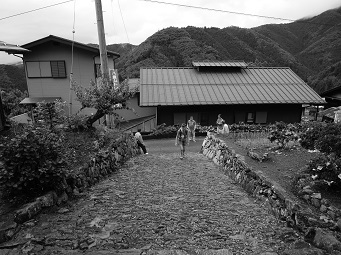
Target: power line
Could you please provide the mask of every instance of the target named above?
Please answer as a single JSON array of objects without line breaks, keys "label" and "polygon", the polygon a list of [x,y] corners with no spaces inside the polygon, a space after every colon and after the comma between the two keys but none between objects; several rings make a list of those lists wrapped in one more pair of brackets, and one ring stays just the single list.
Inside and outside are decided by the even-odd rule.
[{"label": "power line", "polygon": [[332,26],[336,26],[341,25],[341,24],[333,24],[323,23],[311,22],[303,20],[296,20],[278,17],[269,16],[253,14],[240,12],[231,11],[218,9],[210,8],[205,7],[188,5],[173,3],[166,2],[154,0],[139,0],[141,1],[150,2],[159,4],[163,4],[177,6],[188,8],[192,8],[196,9],[213,11],[239,15],[249,16],[254,17],[272,19],[285,21],[296,22],[312,24],[321,25]]},{"label": "power line", "polygon": [[73,0],[70,0],[66,1],[50,5],[46,6],[31,10],[16,14],[1,18],[0,19],[1,20],[3,20],[17,16],[18,16],[29,13],[44,9],[51,7],[52,7],[63,4],[70,2],[73,2]]},{"label": "power line", "polygon": [[130,43],[130,42],[126,27],[122,13],[120,5],[120,0],[116,0],[118,1],[119,10],[120,10],[121,17],[124,27],[125,31],[128,41],[129,45]]}]

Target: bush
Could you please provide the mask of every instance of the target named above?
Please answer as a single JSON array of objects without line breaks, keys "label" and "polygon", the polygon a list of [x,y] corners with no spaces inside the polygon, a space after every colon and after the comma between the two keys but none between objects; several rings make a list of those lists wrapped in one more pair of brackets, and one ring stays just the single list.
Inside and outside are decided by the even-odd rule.
[{"label": "bush", "polygon": [[315,142],[315,146],[320,152],[324,153],[333,157],[338,157],[338,159],[341,155],[341,124],[337,123],[329,123],[329,124],[319,132],[319,136]]},{"label": "bush", "polygon": [[315,184],[319,184],[321,186],[325,186],[327,185],[331,187],[340,187],[341,181],[341,159],[339,158],[331,158],[325,155],[322,155],[314,159],[308,164],[307,171],[312,177],[315,183]]},{"label": "bush", "polygon": [[276,124],[271,126],[270,129],[271,129],[270,134],[268,138],[271,142],[276,142],[279,148],[283,148],[286,147],[289,142],[293,142],[298,140],[299,136],[298,135],[298,129],[297,125],[291,124],[287,124],[283,122],[276,122]]},{"label": "bush", "polygon": [[87,124],[86,126],[86,121],[88,117],[84,115],[75,114],[65,118],[65,123],[67,130],[69,130],[75,132],[80,132],[85,130],[88,129]]},{"label": "bush", "polygon": [[168,126],[164,123],[156,127],[156,129],[153,129],[151,133],[151,135],[156,135],[154,136],[169,134],[174,134],[174,136],[179,128],[179,126],[178,125]]},{"label": "bush", "polygon": [[44,127],[30,126],[26,126],[21,133],[16,135],[10,140],[6,141],[2,153],[1,158],[3,165],[0,171],[0,183],[4,189],[4,196],[20,195],[35,196],[54,189],[57,191],[66,175],[62,141],[64,140],[62,134],[52,131]]},{"label": "bush", "polygon": [[302,125],[302,131],[300,135],[300,140],[299,140],[302,147],[306,149],[313,150],[315,149],[315,142],[319,139],[324,128],[326,128],[327,124],[326,123],[318,122],[308,122]]},{"label": "bush", "polygon": [[106,126],[101,125],[97,127],[96,128],[95,135],[96,141],[96,145],[94,146],[98,149],[110,146],[112,142],[116,140],[121,134],[121,133],[119,130],[107,128]]},{"label": "bush", "polygon": [[61,102],[60,100],[56,100],[55,102],[47,102],[43,101],[38,103],[36,108],[34,108],[34,117],[36,124],[36,125],[40,125],[48,128],[51,129],[55,128],[56,125],[64,124],[65,120],[65,114],[64,110],[65,106],[65,102]]}]

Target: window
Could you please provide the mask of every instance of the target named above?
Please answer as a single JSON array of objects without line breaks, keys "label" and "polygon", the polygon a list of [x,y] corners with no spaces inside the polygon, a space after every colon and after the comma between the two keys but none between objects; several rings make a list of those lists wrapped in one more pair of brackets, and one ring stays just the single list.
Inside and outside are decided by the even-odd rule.
[{"label": "window", "polygon": [[95,67],[95,78],[101,77],[101,64],[95,64],[94,69]]},{"label": "window", "polygon": [[50,62],[51,66],[51,70],[52,76],[54,78],[65,78],[66,76],[65,61],[52,61]]},{"label": "window", "polygon": [[253,123],[254,121],[254,113],[252,112],[248,112],[247,115],[246,123]]},{"label": "window", "polygon": [[25,62],[26,66],[27,76],[29,78],[66,78],[66,72],[65,61],[29,61]]},{"label": "window", "polygon": [[256,121],[254,121],[258,124],[263,124],[267,123],[267,112],[256,112]]}]

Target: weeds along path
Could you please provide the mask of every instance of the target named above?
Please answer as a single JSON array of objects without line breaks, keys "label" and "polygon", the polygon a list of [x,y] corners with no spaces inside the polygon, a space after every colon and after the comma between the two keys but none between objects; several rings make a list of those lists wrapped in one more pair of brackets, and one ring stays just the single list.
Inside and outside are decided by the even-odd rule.
[{"label": "weeds along path", "polygon": [[199,249],[225,249],[225,254],[279,254],[292,240],[297,238],[292,230],[285,227],[272,216],[262,204],[249,196],[226,176],[210,161],[199,152],[202,140],[189,146],[187,156],[183,161],[179,159],[178,148],[174,146],[174,140],[146,141],[149,155],[142,155],[132,159],[120,170],[88,191],[85,196],[62,208],[40,215],[37,222],[30,222],[14,241],[24,243],[20,249],[38,254],[105,254],[116,249],[122,252],[134,248],[138,255],[143,251],[153,255],[153,250],[178,249],[189,251]]}]

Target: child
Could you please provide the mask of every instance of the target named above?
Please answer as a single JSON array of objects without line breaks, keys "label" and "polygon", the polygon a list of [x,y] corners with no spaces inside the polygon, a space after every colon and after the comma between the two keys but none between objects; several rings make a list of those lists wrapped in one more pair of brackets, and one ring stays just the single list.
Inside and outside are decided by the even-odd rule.
[{"label": "child", "polygon": [[190,136],[189,140],[191,141],[192,139],[195,143],[196,142],[195,140],[195,136],[196,122],[193,118],[193,116],[190,116],[190,120],[188,120],[187,127],[189,131]]},{"label": "child", "polygon": [[138,145],[143,150],[144,154],[148,155],[146,147],[143,141],[143,140],[142,136],[140,132],[141,132],[141,129],[137,129],[139,130],[135,133],[135,137]]},{"label": "child", "polygon": [[177,132],[175,144],[177,146],[179,143],[180,145],[180,159],[183,159],[185,155],[185,146],[189,144],[189,132],[187,128],[185,123],[184,122],[181,126],[181,127]]}]

